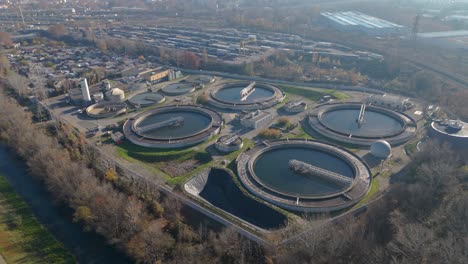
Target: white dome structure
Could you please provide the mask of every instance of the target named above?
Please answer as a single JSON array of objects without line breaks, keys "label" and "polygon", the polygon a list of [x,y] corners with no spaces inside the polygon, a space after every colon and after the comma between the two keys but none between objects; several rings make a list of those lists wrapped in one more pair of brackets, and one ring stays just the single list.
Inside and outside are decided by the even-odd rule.
[{"label": "white dome structure", "polygon": [[125,95],[124,91],[118,88],[113,88],[115,89],[112,89],[106,93],[106,97],[107,97],[109,101],[116,102],[120,102],[125,100]]},{"label": "white dome structure", "polygon": [[386,159],[391,156],[391,151],[392,153],[391,146],[387,141],[383,140],[378,140],[371,144],[370,152],[374,157],[385,160]]}]

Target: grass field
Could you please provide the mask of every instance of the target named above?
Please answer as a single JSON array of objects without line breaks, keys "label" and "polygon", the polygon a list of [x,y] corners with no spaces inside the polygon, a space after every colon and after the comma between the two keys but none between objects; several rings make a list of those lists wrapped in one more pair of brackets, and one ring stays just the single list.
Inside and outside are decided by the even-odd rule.
[{"label": "grass field", "polygon": [[26,203],[17,195],[4,177],[0,175],[0,253],[7,263],[37,264],[40,263],[75,263],[73,256],[69,254],[67,250],[39,223]]},{"label": "grass field", "polygon": [[[167,184],[174,186],[181,184],[189,178],[210,166],[212,166],[215,162],[206,150],[208,142],[214,141],[217,137],[217,136],[211,139],[206,143],[195,146],[190,148],[182,149],[161,150],[143,147],[135,145],[129,142],[125,142],[117,146],[117,153],[119,157],[131,162],[140,162],[148,169],[156,174],[163,176]],[[195,168],[184,174],[172,177],[161,170],[161,165],[166,162],[179,163],[179,164],[192,159],[196,160],[198,164]],[[248,147],[253,145],[253,142],[249,140],[244,140],[244,147],[240,150],[226,155],[222,158],[230,161],[236,158],[238,154]]]},{"label": "grass field", "polygon": [[[373,178],[370,188],[368,192],[362,200],[353,207],[353,208],[357,208],[369,202],[379,190],[380,189],[378,180],[377,178]],[[382,175],[380,175],[377,177],[382,177]]]},{"label": "grass field", "polygon": [[[301,125],[299,125],[298,128],[297,128],[290,133],[289,133],[282,137],[284,139],[288,138],[293,139],[306,139],[315,140],[315,138],[311,136],[305,131]],[[294,134],[292,133],[293,131],[294,133]]]},{"label": "grass field", "polygon": [[329,90],[318,91],[310,89],[304,87],[300,87],[283,85],[279,85],[283,90],[284,92],[304,97],[314,101],[319,101],[323,96],[328,95],[333,97],[338,100],[344,100],[348,98],[349,97],[345,94],[341,92],[334,90]]}]

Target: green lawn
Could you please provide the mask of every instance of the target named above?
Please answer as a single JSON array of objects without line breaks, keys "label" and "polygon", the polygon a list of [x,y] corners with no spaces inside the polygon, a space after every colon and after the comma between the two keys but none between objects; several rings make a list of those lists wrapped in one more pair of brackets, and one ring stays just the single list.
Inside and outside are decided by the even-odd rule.
[{"label": "green lawn", "polygon": [[174,185],[181,181],[184,175],[172,177],[161,171],[159,165],[163,162],[183,162],[192,159],[194,159],[203,164],[210,163],[212,160],[210,155],[206,151],[203,145],[185,149],[171,149],[167,150],[142,147],[131,143],[125,140],[123,143],[117,146],[117,152],[118,156],[131,162],[142,162],[148,168],[158,174],[164,176],[165,179],[169,184]]},{"label": "green lawn", "polygon": [[[194,175],[209,167],[213,166],[216,162],[212,159],[210,155],[206,150],[207,145],[218,137],[217,135],[205,143],[186,149],[181,149],[161,150],[143,147],[135,145],[129,142],[124,142],[117,146],[117,153],[119,157],[131,162],[139,162],[149,170],[155,173],[155,174],[163,176],[167,184],[174,186],[181,184]],[[174,177],[172,177],[160,170],[159,163],[168,161],[177,162],[182,162],[190,159],[196,159],[199,163],[195,169],[185,174]],[[253,141],[244,138],[244,145],[242,149],[232,153],[227,154],[222,158],[229,161],[234,160],[239,154],[247,148],[253,146]]]},{"label": "green lawn", "polygon": [[0,253],[8,263],[36,264],[39,263],[76,263],[73,257],[48,231],[48,230],[39,223],[26,203],[19,197],[16,194],[6,179],[0,175]]},{"label": "green lawn", "polygon": [[341,92],[334,90],[327,89],[322,91],[318,91],[310,89],[304,87],[300,87],[283,85],[279,85],[283,90],[284,92],[304,97],[314,101],[319,101],[323,96],[328,95],[332,96],[338,100],[344,100],[348,98],[348,96],[342,92]]},{"label": "green lawn", "polygon": [[[373,178],[370,188],[368,192],[362,200],[353,207],[353,208],[357,208],[365,204],[370,201],[379,190],[380,189],[379,185],[378,180],[377,178]],[[379,175],[379,177],[382,177],[382,175]]]},{"label": "green lawn", "polygon": [[[118,156],[131,162],[140,162],[148,169],[158,175],[163,176],[166,182],[170,185],[174,186],[182,183],[192,175],[200,171],[213,163],[213,161],[210,155],[206,150],[207,143],[201,144],[190,148],[174,149],[158,149],[142,147],[125,141],[123,143],[117,146],[117,152]],[[185,174],[172,177],[161,170],[161,165],[166,162],[181,163],[189,160],[196,160],[198,164],[194,170]],[[215,140],[218,136],[213,136],[208,142]]]},{"label": "green lawn", "polygon": [[417,148],[417,143],[419,142],[414,142],[416,143],[410,143],[405,145],[404,148],[407,153],[411,155],[412,154],[415,152],[416,152]]},{"label": "green lawn", "polygon": [[117,152],[120,157],[129,161],[133,161],[134,159],[149,163],[167,161],[171,160],[176,161],[182,161],[192,157],[196,157],[202,160],[208,159],[209,155],[204,149],[196,146],[191,148],[181,149],[157,149],[144,147],[133,144],[127,141],[122,142],[124,143],[117,145]]},{"label": "green lawn", "polygon": [[311,136],[303,129],[302,125],[299,125],[298,128],[297,128],[284,136],[283,135],[283,139],[289,138],[292,139],[306,139],[315,140],[315,138]]}]

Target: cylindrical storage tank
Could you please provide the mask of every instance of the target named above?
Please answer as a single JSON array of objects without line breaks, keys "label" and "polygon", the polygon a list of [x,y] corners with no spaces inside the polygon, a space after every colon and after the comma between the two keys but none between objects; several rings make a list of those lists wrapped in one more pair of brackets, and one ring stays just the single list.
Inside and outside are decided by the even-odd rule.
[{"label": "cylindrical storage tank", "polygon": [[84,78],[80,80],[80,87],[81,85],[82,94],[84,102],[90,102],[91,100],[91,98],[88,85],[87,80],[88,79]]},{"label": "cylindrical storage tank", "polygon": [[219,151],[227,153],[232,152],[239,150],[243,147],[243,139],[238,136],[229,135],[225,135],[225,136],[220,137],[215,144],[215,148]]},{"label": "cylindrical storage tank", "polygon": [[125,95],[124,91],[118,88],[114,88],[106,93],[106,96],[109,101],[116,102],[120,102],[125,100]]},{"label": "cylindrical storage tank", "polygon": [[105,90],[108,91],[111,89],[111,85],[109,81],[110,80],[106,80],[105,83]]},{"label": "cylindrical storage tank", "polygon": [[459,130],[451,128],[444,124],[440,124],[439,122],[432,122],[431,127],[429,131],[429,135],[434,138],[440,141],[450,143],[451,147],[464,157],[467,156],[468,158],[468,123],[460,122],[465,125]]},{"label": "cylindrical storage tank", "polygon": [[383,140],[378,140],[373,143],[372,144],[370,150],[371,154],[377,158],[384,160],[391,156],[391,146],[387,141]]}]

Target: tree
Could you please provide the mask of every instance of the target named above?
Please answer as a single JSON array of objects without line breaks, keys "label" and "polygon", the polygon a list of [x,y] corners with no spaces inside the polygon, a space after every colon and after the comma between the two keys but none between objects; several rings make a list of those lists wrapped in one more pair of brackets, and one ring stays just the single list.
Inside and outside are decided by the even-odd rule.
[{"label": "tree", "polygon": [[73,81],[69,79],[66,79],[62,81],[62,87],[61,85],[62,91],[60,91],[64,94],[68,93],[74,86],[74,82]]},{"label": "tree", "polygon": [[197,99],[197,103],[202,104],[207,104],[209,100],[209,99],[208,95],[204,94],[200,95]]},{"label": "tree", "polygon": [[3,32],[0,32],[0,45],[7,46],[11,46],[13,43],[11,39],[11,37],[9,33],[5,32],[1,31]]},{"label": "tree", "polygon": [[185,51],[183,55],[184,65],[186,67],[190,69],[199,69],[200,65],[200,61],[198,57],[192,52]]},{"label": "tree", "polygon": [[0,77],[3,77],[8,75],[10,70],[10,64],[8,58],[3,55],[0,55]]},{"label": "tree", "polygon": [[96,46],[101,52],[106,53],[107,53],[108,49],[108,45],[107,45],[106,41],[102,40],[96,40],[95,45],[96,43]]},{"label": "tree", "polygon": [[255,75],[254,74],[254,64],[250,62],[246,63],[244,62],[243,66],[243,70],[244,74],[251,76]]},{"label": "tree", "polygon": [[277,123],[279,123],[277,124],[283,127],[288,127],[290,124],[290,119],[287,117],[281,117],[282,118],[279,118]]},{"label": "tree", "polygon": [[6,78],[8,84],[10,88],[14,90],[19,96],[25,96],[28,94],[27,79],[24,77],[20,75],[15,72],[11,72]]},{"label": "tree", "polygon": [[150,264],[156,263],[157,260],[161,261],[167,252],[174,246],[175,240],[169,235],[163,232],[161,226],[160,222],[156,221],[149,222],[148,228],[146,228],[131,239],[128,244],[128,248],[129,252],[137,258],[138,262]]},{"label": "tree", "polygon": [[107,181],[113,182],[115,182],[119,179],[118,178],[117,174],[115,170],[116,169],[110,168],[108,169],[107,170],[105,174],[104,177]]},{"label": "tree", "polygon": [[57,38],[62,36],[66,34],[67,32],[67,31],[64,25],[60,24],[56,24],[58,25],[53,25],[49,26],[48,31],[48,33],[52,35],[53,37]]},{"label": "tree", "polygon": [[262,130],[258,135],[260,138],[265,139],[276,139],[280,137],[281,135],[281,131],[277,129],[264,129],[266,130]]},{"label": "tree", "polygon": [[83,223],[85,226],[85,230],[90,230],[91,228],[90,229],[91,221],[92,223],[94,217],[93,214],[89,208],[90,207],[84,206],[78,206],[80,207],[76,208],[75,212],[73,215],[73,221]]},{"label": "tree", "polygon": [[208,62],[208,55],[206,49],[203,49],[202,56],[202,61],[205,66]]}]

